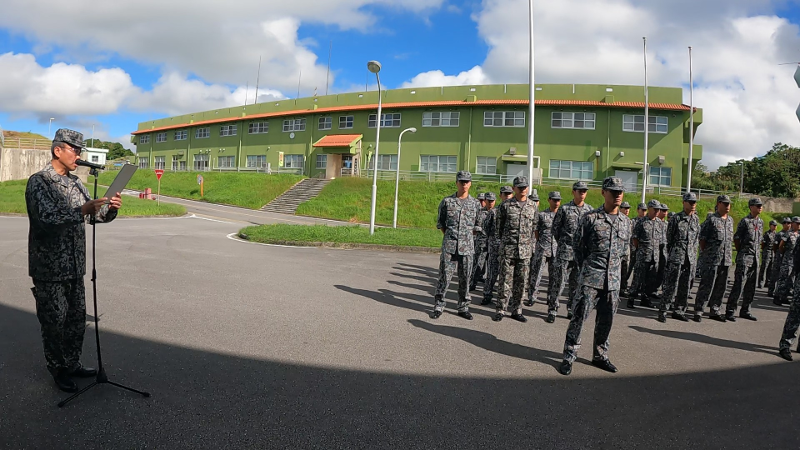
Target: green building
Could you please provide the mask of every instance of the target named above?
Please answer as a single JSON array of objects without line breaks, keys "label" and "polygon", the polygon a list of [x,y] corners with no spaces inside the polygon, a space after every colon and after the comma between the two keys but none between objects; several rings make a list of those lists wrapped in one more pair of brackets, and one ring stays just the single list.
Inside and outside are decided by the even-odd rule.
[{"label": "green building", "polygon": [[[324,178],[366,175],[375,154],[378,92],[370,91],[262,103],[196,113],[140,123],[133,135],[140,167],[173,170],[213,170],[289,172]],[[394,178],[398,165],[404,179],[453,179],[452,173],[467,169],[477,176],[497,179],[527,174],[528,92],[528,85],[485,85],[387,90],[383,92],[378,171],[382,178]],[[609,175],[620,176],[628,185],[640,184],[644,155],[644,94],[642,86],[570,85],[536,85],[534,178],[569,180],[600,180]],[[685,185],[689,145],[690,108],[682,103],[682,88],[650,87],[648,160],[651,186],[678,187]],[[692,165],[702,158],[702,146],[694,145]],[[404,133],[398,162],[398,140],[402,131],[413,126],[417,131]],[[696,109],[694,116],[695,133],[702,120],[702,110]]]}]

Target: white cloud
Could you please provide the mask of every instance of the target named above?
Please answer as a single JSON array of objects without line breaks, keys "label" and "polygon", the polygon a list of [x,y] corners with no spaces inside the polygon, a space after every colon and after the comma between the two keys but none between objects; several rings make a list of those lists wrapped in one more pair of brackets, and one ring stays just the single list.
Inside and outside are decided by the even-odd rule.
[{"label": "white cloud", "polygon": [[480,66],[476,66],[471,69],[453,76],[444,74],[441,70],[435,70],[419,74],[407,82],[403,83],[402,87],[418,87],[441,86],[474,85],[487,84],[489,79]]}]

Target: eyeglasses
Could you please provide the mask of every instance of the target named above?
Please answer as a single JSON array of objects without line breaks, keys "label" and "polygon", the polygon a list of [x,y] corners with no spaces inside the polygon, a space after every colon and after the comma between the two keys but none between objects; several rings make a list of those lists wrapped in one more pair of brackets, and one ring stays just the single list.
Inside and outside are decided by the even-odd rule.
[{"label": "eyeglasses", "polygon": [[72,146],[71,144],[65,142],[61,142],[74,153],[78,156],[80,156],[82,152],[82,148]]}]

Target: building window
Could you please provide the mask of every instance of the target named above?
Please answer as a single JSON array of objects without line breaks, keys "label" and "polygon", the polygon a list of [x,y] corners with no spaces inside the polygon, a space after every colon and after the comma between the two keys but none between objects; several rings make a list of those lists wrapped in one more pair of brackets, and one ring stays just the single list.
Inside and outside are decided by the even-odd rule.
[{"label": "building window", "polygon": [[339,119],[339,129],[352,129],[354,125],[354,116],[350,115],[348,116],[340,116]]},{"label": "building window", "polygon": [[233,156],[219,156],[218,159],[218,168],[231,168],[235,167],[235,157]]},{"label": "building window", "polygon": [[423,112],[422,127],[458,127],[459,125],[460,112]]},{"label": "building window", "polygon": [[187,130],[179,130],[174,133],[174,139],[177,141],[185,140],[188,138],[188,134]]},{"label": "building window", "polygon": [[306,127],[306,121],[305,117],[300,119],[288,119],[283,121],[283,132],[305,131]]},{"label": "building window", "polygon": [[303,169],[304,155],[300,154],[289,154],[284,156],[284,168],[296,168]]},{"label": "building window", "polygon": [[209,154],[198,154],[194,156],[194,165],[193,167],[195,171],[204,171],[208,169],[209,163]]},{"label": "building window", "polygon": [[149,166],[149,160],[145,158],[143,158],[139,160],[139,168],[143,169],[147,169]]},{"label": "building window", "polygon": [[596,117],[595,113],[556,112],[552,113],[551,128],[578,129],[595,129],[595,121]]},{"label": "building window", "polygon": [[[634,132],[644,132],[644,115],[623,115],[623,131]],[[668,133],[668,117],[664,116],[649,116],[649,125],[648,129],[650,133],[655,133],[664,134]]]},{"label": "building window", "polygon": [[327,154],[318,154],[316,157],[316,169],[326,169],[327,167]]},{"label": "building window", "polygon": [[318,123],[318,129],[321,130],[330,130],[332,127],[332,118],[330,117],[320,117]]},{"label": "building window", "polygon": [[166,157],[164,156],[156,156],[154,159],[154,169],[161,169],[161,170],[165,169],[165,163]]},{"label": "building window", "polygon": [[185,161],[181,161],[179,160],[179,156],[173,156],[172,161],[172,171],[185,170],[186,168],[186,163]]},{"label": "building window", "polygon": [[246,163],[246,167],[251,168],[262,168],[266,167],[267,162],[266,161],[266,155],[251,155],[247,156]]},{"label": "building window", "polygon": [[98,163],[99,161],[99,156],[97,155],[92,155],[91,158],[91,162]]},{"label": "building window", "polygon": [[555,178],[573,180],[593,180],[593,162],[564,161],[560,160],[550,160],[550,177]]},{"label": "building window", "polygon": [[268,122],[251,122],[248,126],[248,134],[261,134],[268,133]]},{"label": "building window", "polygon": [[525,127],[525,111],[485,111],[484,116],[484,127]]},{"label": "building window", "polygon": [[139,139],[139,144],[148,144],[150,141],[150,135],[141,135]]},{"label": "building window", "polygon": [[225,125],[220,127],[220,136],[233,136],[237,135],[237,125]]},{"label": "building window", "polygon": [[195,138],[198,139],[205,138],[209,138],[210,136],[210,130],[207,126],[202,128],[197,128],[195,134]]},{"label": "building window", "polygon": [[[393,170],[397,170],[397,155],[378,155],[378,170],[386,170],[384,171]],[[373,167],[373,159],[370,160],[369,167],[370,171]]]},{"label": "building window", "polygon": [[157,133],[156,138],[156,143],[162,143],[167,141],[167,133],[165,132],[161,132],[163,133]]},{"label": "building window", "polygon": [[664,167],[650,167],[650,173],[649,184],[656,186],[671,186],[672,176],[672,168]]},{"label": "building window", "polygon": [[453,173],[457,172],[457,156],[420,155],[420,171],[425,172],[440,172]]},{"label": "building window", "polygon": [[[381,115],[382,118],[381,123],[381,127],[389,128],[401,126],[401,113],[387,113]],[[376,128],[377,114],[370,114],[368,121],[368,128]]]},{"label": "building window", "polygon": [[496,175],[496,169],[497,159],[493,157],[477,157],[477,166],[476,170],[477,174],[481,174]]}]

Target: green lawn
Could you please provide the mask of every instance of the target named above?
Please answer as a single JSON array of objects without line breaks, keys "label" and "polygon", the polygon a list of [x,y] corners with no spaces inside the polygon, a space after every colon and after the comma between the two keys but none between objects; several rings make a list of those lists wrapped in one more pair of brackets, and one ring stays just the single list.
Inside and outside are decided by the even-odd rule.
[{"label": "green lawn", "polygon": [[[369,223],[372,180],[365,178],[340,178],[329,183],[317,197],[300,205],[296,214],[342,220],[357,223]],[[435,228],[436,224],[437,207],[442,198],[455,192],[455,183],[436,182],[400,181],[400,189],[398,215],[398,226],[404,226],[422,228]],[[391,225],[392,221],[394,198],[394,181],[379,181],[376,205],[376,223]],[[546,198],[549,191],[560,190],[564,204],[571,200],[571,187],[534,186],[537,190],[541,199],[540,208],[547,208]],[[677,212],[682,209],[682,201],[679,197],[662,195],[648,195],[647,199],[656,199],[670,206],[670,211]],[[500,184],[474,181],[470,192],[474,197],[480,192],[492,191],[499,195]],[[732,215],[736,222],[749,213],[746,200],[733,199]],[[707,212],[714,209],[714,201],[703,200],[698,203],[697,209],[700,220],[704,222]],[[595,207],[601,206],[603,200],[599,189],[590,189],[586,202]],[[639,193],[625,197],[632,206],[631,216],[635,215],[635,209],[640,199]],[[774,217],[770,212],[763,212],[762,218],[766,223]],[[775,217],[784,217],[781,213]]]},{"label": "green lawn", "polygon": [[[149,200],[143,200],[136,198],[125,196],[123,199],[123,206],[119,213],[120,217],[164,216],[180,216],[186,213],[185,207],[179,205],[162,203],[158,207],[155,201]],[[18,180],[0,183],[0,213],[27,214],[25,199],[25,191],[27,180]]]},{"label": "green lawn", "polygon": [[[196,181],[198,173],[194,172],[165,172],[161,181],[161,195],[239,206],[252,209],[259,209],[300,181],[302,177],[297,175],[281,174],[270,175],[254,173],[203,172],[204,184],[204,197],[200,197],[200,187]],[[143,190],[150,187],[155,195],[158,187],[158,181],[153,170],[147,169],[140,169],[135,174],[127,187],[135,190]],[[117,174],[115,170],[101,173],[98,183],[109,186]]]},{"label": "green lawn", "polygon": [[248,240],[256,242],[278,244],[293,242],[310,242],[373,244],[395,246],[408,246],[437,248],[441,246],[442,236],[438,230],[411,228],[376,228],[374,234],[370,236],[368,227],[356,226],[335,226],[315,225],[309,226],[297,225],[277,224],[273,225],[251,226],[240,230],[240,235],[245,235]]}]

